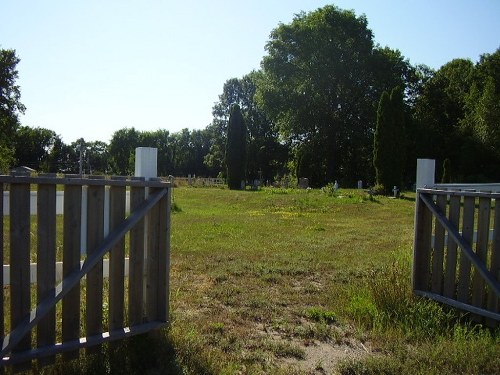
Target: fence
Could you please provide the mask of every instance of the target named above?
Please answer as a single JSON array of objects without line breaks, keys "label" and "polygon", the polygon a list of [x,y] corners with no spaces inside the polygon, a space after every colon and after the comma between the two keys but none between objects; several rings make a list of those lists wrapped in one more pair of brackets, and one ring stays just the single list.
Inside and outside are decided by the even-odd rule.
[{"label": "fence", "polygon": [[[0,220],[0,257],[10,263],[10,285],[4,285],[0,292],[0,331],[3,337],[1,366],[14,364],[22,369],[30,366],[33,359],[37,359],[40,366],[52,363],[56,354],[63,353],[66,359],[77,357],[81,348],[91,348],[103,343],[147,332],[167,324],[168,317],[171,184],[155,180],[147,181],[142,178],[119,177],[108,179],[96,177],[83,178],[79,176],[59,178],[52,176],[0,176],[0,193],[9,188],[10,215]],[[57,185],[64,188],[63,216],[56,214]],[[32,186],[37,190],[37,217],[30,216],[30,199]],[[36,258],[36,288],[31,288],[30,260]],[[108,253],[109,279],[104,284],[103,271],[103,259]],[[59,284],[56,278],[56,262],[62,260],[62,280]],[[125,207],[127,190],[130,191],[130,213],[127,217]],[[129,255],[128,278],[125,276],[125,263],[127,250]],[[86,252],[82,256],[81,236],[86,238]],[[4,280],[3,268],[0,268],[0,280]],[[2,198],[0,200],[0,212],[4,211]],[[82,221],[82,209],[88,213]],[[62,232],[57,223],[62,221]]]},{"label": "fence", "polygon": [[209,178],[193,177],[189,176],[187,177],[175,177],[174,180],[175,184],[181,186],[186,186],[207,187],[223,187],[227,184],[223,178]]},{"label": "fence", "polygon": [[439,185],[439,187],[417,189],[415,221],[414,258],[413,269],[413,288],[416,294],[428,297],[471,313],[479,320],[485,319],[488,325],[498,325],[500,318],[500,193],[483,192],[467,190],[463,191],[445,190],[443,188],[452,186]]}]

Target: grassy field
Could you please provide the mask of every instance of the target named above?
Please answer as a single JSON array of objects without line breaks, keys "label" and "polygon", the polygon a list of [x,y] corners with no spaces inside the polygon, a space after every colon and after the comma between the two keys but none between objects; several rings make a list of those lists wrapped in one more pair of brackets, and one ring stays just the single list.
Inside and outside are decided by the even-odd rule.
[{"label": "grassy field", "polygon": [[434,303],[413,297],[410,283],[414,204],[412,194],[404,199],[371,198],[362,192],[343,190],[331,195],[319,190],[264,189],[257,191],[237,191],[181,187],[174,190],[175,211],[172,216],[171,292],[171,327],[155,338],[138,337],[100,357],[64,366],[44,369],[46,373],[71,373],[211,374],[500,374],[500,334],[474,325],[454,312]]},{"label": "grassy field", "polygon": [[181,211],[173,215],[172,240],[171,307],[172,325],[168,337],[175,350],[176,361],[185,373],[229,374],[240,373],[326,374],[472,373],[500,373],[500,341],[498,333],[475,327],[448,310],[428,301],[416,299],[411,294],[410,279],[414,202],[411,198],[395,200],[381,197],[372,200],[360,191],[341,191],[334,195],[318,191],[264,189],[259,192],[180,188],[175,190],[174,198]]}]

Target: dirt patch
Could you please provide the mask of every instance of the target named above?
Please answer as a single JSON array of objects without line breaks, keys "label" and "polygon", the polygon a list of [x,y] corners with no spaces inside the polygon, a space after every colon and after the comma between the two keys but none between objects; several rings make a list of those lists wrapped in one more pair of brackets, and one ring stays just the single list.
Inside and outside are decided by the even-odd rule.
[{"label": "dirt patch", "polygon": [[[278,362],[286,367],[290,366],[300,370],[309,375],[336,374],[339,362],[344,360],[359,359],[371,355],[376,355],[372,351],[370,343],[364,343],[353,337],[349,329],[344,327],[345,331],[340,328],[341,336],[338,341],[327,341],[304,339],[289,336],[263,326],[258,324],[257,334],[268,338],[269,340],[277,342],[286,342],[303,350],[305,354],[303,358],[296,358],[292,357],[278,358]],[[302,324],[308,324],[304,320]]]},{"label": "dirt patch", "polygon": [[290,358],[284,359],[284,363],[298,368],[308,374],[314,375],[327,374],[335,374],[340,360],[357,359],[371,354],[370,348],[360,342],[353,340],[348,342],[340,345],[321,342],[310,342],[307,346],[303,346],[305,353],[305,359],[299,360]]}]

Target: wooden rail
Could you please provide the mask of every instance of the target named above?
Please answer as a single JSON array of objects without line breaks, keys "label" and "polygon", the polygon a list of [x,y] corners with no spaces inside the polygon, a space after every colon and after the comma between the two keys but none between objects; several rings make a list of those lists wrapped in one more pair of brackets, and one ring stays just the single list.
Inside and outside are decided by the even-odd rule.
[{"label": "wooden rail", "polygon": [[413,278],[413,288],[416,294],[431,298],[484,318],[489,325],[498,325],[500,317],[500,193],[494,193],[470,191],[453,191],[437,189],[418,189],[416,203]]},{"label": "wooden rail", "polygon": [[[28,366],[36,358],[41,366],[53,362],[55,354],[62,353],[69,359],[78,356],[81,348],[90,348],[107,341],[116,340],[158,328],[168,323],[169,256],[171,183],[120,177],[113,178],[69,176],[60,179],[50,176],[28,177],[0,176],[0,193],[8,186],[10,191],[10,216],[0,220],[0,257],[10,262],[10,285],[1,289],[0,330],[3,337],[1,365],[23,363]],[[57,240],[56,213],[56,185],[62,185],[64,189],[62,265],[63,281],[56,283],[56,244]],[[31,242],[30,192],[34,186],[37,191],[36,252]],[[30,283],[30,258],[36,255],[37,274],[36,301],[32,307]],[[106,297],[109,308],[104,309],[104,302],[103,258],[109,252],[109,293]],[[129,232],[129,278],[125,277],[125,236]],[[131,190],[132,201],[130,216],[125,213],[126,188]],[[85,228],[87,255],[82,259],[81,243],[82,227]],[[86,195],[87,221],[83,224],[81,215],[84,190]],[[3,224],[7,219],[10,227],[7,247]],[[36,344],[32,346],[31,332],[36,328]],[[105,204],[105,187],[109,187],[109,204]],[[56,319],[56,306],[60,306],[60,318]],[[9,309],[4,309],[4,301],[10,299]],[[104,229],[107,224],[110,233],[105,236]],[[0,267],[0,280],[3,280],[3,267]],[[3,200],[0,200],[0,212],[3,212]],[[109,214],[105,215],[105,206],[109,208]],[[109,223],[104,222],[104,216],[109,217]],[[5,332],[5,327],[10,327],[10,332]],[[5,317],[4,310],[10,311]],[[59,336],[62,342],[56,342]]]}]

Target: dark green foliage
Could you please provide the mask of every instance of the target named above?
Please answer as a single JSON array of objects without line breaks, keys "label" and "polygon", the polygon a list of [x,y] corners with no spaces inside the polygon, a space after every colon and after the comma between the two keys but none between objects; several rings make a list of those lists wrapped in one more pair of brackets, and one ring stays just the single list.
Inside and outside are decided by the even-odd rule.
[{"label": "dark green foliage", "polygon": [[223,91],[219,97],[219,101],[215,103],[212,110],[213,120],[206,130],[209,134],[209,149],[205,157],[205,163],[213,177],[220,172],[225,175],[226,171],[224,161],[228,120],[232,104],[239,104],[247,131],[247,176],[249,180],[257,179],[270,180],[282,172],[288,156],[288,146],[280,142],[278,131],[265,112],[259,106],[256,101],[256,89],[262,78],[262,71],[253,71],[240,79],[232,78],[224,82]]},{"label": "dark green foliage", "polygon": [[451,178],[450,176],[451,172],[450,167],[451,169],[451,162],[449,158],[446,158],[443,163],[443,172],[442,176],[441,183],[449,183],[451,182]]},{"label": "dark green foliage", "polygon": [[341,10],[331,4],[312,12],[298,14],[290,24],[281,24],[272,31],[270,40],[266,46],[268,53],[262,61],[263,77],[257,89],[257,96],[266,113],[278,127],[283,138],[300,151],[292,153],[297,157],[304,158],[303,147],[314,144],[315,159],[308,172],[304,160],[293,160],[305,174],[316,173],[314,185],[321,186],[336,179],[350,185],[361,179],[366,181],[372,179],[372,151],[376,104],[382,92],[398,85],[407,86],[405,81],[413,69],[398,51],[376,47],[365,16],[357,16],[351,11]]},{"label": "dark green foliage", "polygon": [[246,128],[239,105],[235,104],[231,107],[231,111],[228,124],[226,149],[225,158],[227,169],[227,181],[230,189],[241,189],[241,182],[245,180],[246,155],[247,139]]},{"label": "dark green foliage", "polygon": [[397,87],[392,90],[390,95],[385,91],[381,96],[377,112],[377,124],[374,138],[373,157],[373,163],[375,168],[377,184],[384,186],[386,194],[390,192],[395,185],[401,190],[403,171],[405,160],[406,139],[405,134],[405,121],[403,97],[400,88]]},{"label": "dark green foliage", "polygon": [[498,125],[500,117],[500,49],[491,54],[484,54],[476,64],[467,59],[455,59],[444,65],[437,72],[431,72],[428,79],[421,85],[421,89],[413,108],[413,117],[416,130],[415,158],[432,158],[438,161],[438,174],[443,175],[440,167],[447,157],[453,167],[453,180],[463,182],[479,182],[498,181],[500,174],[498,168],[493,167],[500,162],[500,133]]},{"label": "dark green foliage", "polygon": [[19,166],[26,166],[34,169],[38,171],[51,172],[50,159],[50,155],[55,149],[56,144],[59,138],[52,130],[41,128],[33,128],[26,126],[20,126],[16,133],[15,142],[15,152],[16,164]]},{"label": "dark green foliage", "polygon": [[16,68],[20,60],[16,55],[15,50],[4,49],[0,49],[0,173],[8,171],[15,161],[14,151],[14,135],[19,125],[18,116],[19,113],[24,113],[25,107],[20,101],[20,89],[16,82],[18,75]]}]

